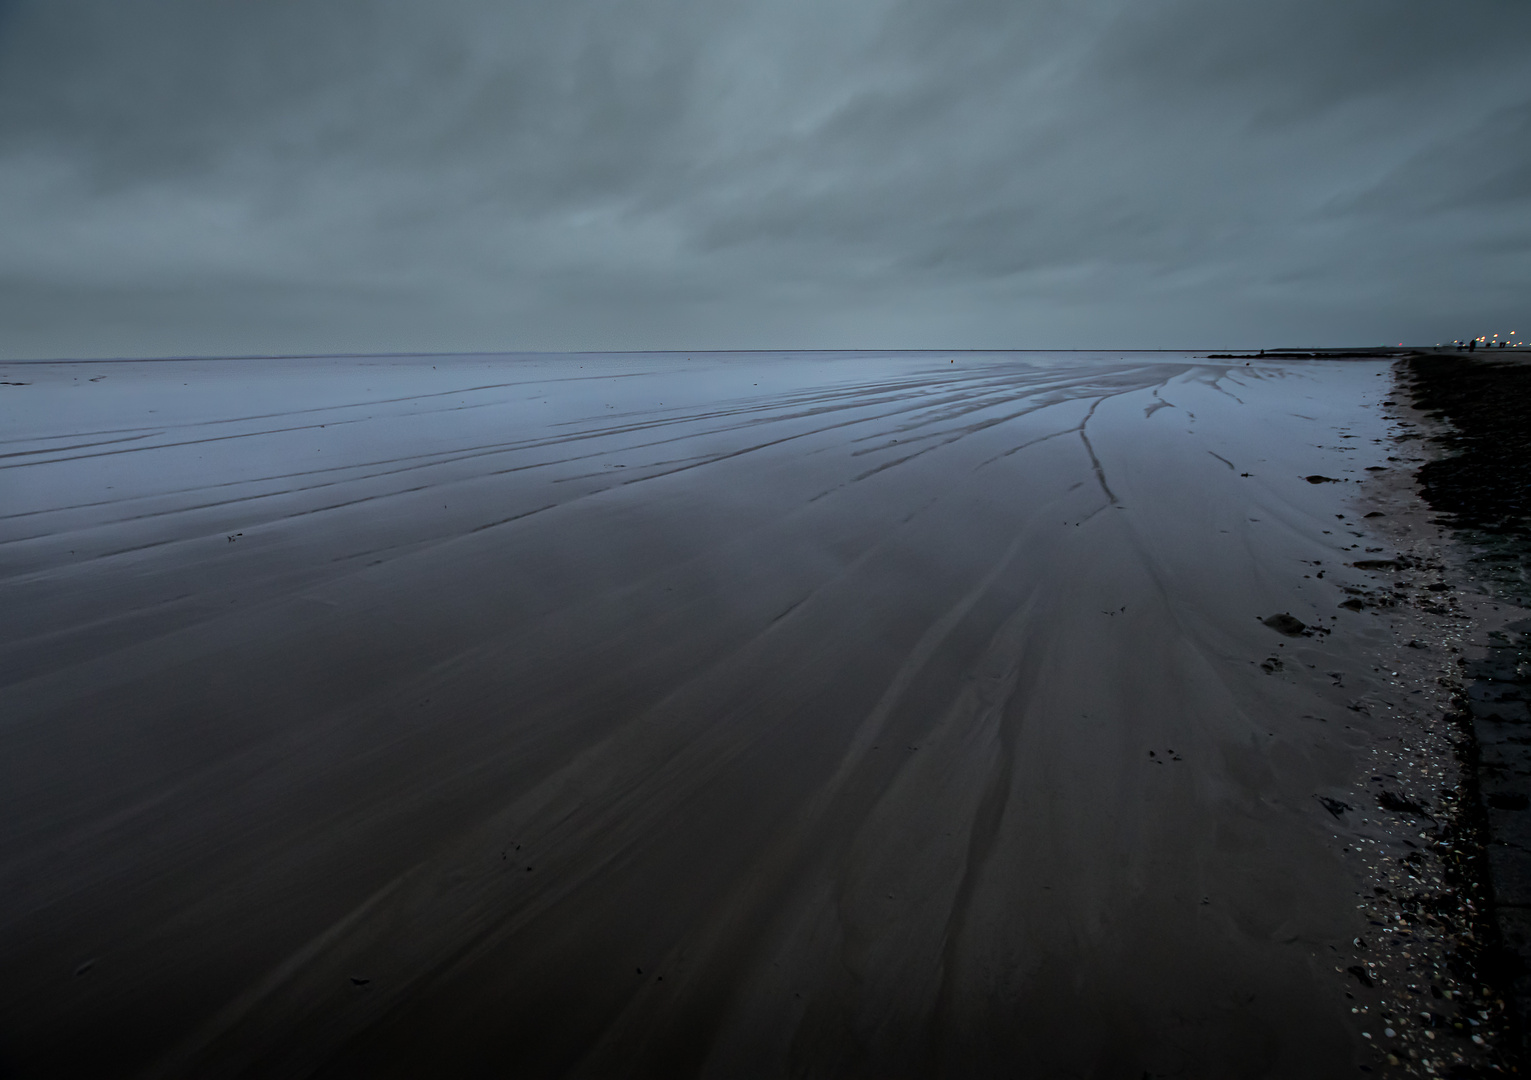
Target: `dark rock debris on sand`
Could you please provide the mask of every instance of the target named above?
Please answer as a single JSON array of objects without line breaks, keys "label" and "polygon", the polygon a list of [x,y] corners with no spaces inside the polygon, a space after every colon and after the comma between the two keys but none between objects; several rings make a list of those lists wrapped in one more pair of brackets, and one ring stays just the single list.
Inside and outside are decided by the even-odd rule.
[{"label": "dark rock debris on sand", "polygon": [[1302,635],[1308,629],[1305,623],[1289,613],[1280,613],[1261,620],[1265,625],[1286,636],[1293,637]]},{"label": "dark rock debris on sand", "polygon": [[[1454,353],[1420,353],[1398,362],[1397,377],[1411,397],[1413,408],[1441,426],[1426,437],[1437,452],[1416,472],[1422,495],[1460,545],[1465,563],[1460,570],[1479,593],[1509,609],[1531,606],[1531,364],[1501,359],[1471,358]],[[1461,867],[1463,889],[1477,895],[1489,914],[1473,961],[1484,981],[1509,991],[1514,1015],[1503,1057],[1509,1070],[1524,1072],[1531,1043],[1531,791],[1531,719],[1527,712],[1527,690],[1531,680],[1531,620],[1510,620],[1490,633],[1486,655],[1462,660],[1463,682],[1454,718],[1463,736],[1458,748],[1470,772],[1459,830],[1488,856],[1475,867]],[[1425,809],[1385,792],[1386,807],[1423,816]],[[1452,591],[1452,584],[1441,580],[1424,586],[1433,596]]]}]

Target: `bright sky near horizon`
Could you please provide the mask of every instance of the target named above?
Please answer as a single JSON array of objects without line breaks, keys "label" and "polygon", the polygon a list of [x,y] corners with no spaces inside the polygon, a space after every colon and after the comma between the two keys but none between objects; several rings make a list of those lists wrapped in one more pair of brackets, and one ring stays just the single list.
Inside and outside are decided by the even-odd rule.
[{"label": "bright sky near horizon", "polygon": [[1429,342],[1523,328],[1531,263],[1531,6],[1515,0],[1292,0],[1288,2],[1073,0],[575,0],[554,4],[469,1],[0,0],[0,357],[549,349],[1233,347]]}]

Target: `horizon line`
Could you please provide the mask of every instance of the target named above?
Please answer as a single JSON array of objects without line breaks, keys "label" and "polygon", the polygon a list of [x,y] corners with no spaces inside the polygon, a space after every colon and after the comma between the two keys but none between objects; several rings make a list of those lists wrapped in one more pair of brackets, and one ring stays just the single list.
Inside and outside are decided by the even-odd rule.
[{"label": "horizon line", "polygon": [[31,357],[0,359],[0,364],[73,363],[125,363],[321,359],[395,358],[418,357],[479,357],[533,355],[559,356],[626,355],[751,355],[779,353],[980,354],[1045,353],[1209,353],[1221,350],[1274,355],[1296,352],[1388,352],[1455,347],[1446,345],[1401,345],[1252,347],[1182,348],[1160,347],[1100,348],[1075,347],[1059,348],[825,348],[601,349],[556,350],[528,349],[447,351],[349,352],[322,353],[192,354],[167,356]]}]

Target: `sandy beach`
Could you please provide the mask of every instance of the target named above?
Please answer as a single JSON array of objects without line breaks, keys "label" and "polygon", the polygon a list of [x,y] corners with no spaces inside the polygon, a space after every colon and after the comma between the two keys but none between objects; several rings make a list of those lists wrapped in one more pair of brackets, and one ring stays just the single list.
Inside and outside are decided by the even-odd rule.
[{"label": "sandy beach", "polygon": [[[1355,792],[1416,783],[1377,763],[1402,745],[1398,717],[1444,709],[1450,611],[1404,614],[1374,600],[1379,582],[1430,569],[1412,534],[1388,359],[1218,359],[1172,353],[654,354],[0,364],[0,1060],[15,1076],[741,1076],[1332,1077],[1383,1067],[1386,988],[1431,974],[1355,976],[1382,851],[1428,845],[1424,831],[1374,831]],[[1441,742],[1419,784],[1449,782]]]}]

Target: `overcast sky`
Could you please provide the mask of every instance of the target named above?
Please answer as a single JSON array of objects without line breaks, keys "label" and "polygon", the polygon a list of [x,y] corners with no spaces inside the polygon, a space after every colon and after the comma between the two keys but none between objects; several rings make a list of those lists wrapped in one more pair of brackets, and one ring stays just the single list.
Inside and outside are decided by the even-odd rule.
[{"label": "overcast sky", "polygon": [[0,355],[13,357],[543,349],[1251,346],[1427,341],[1531,327],[1531,2],[1509,0],[541,0],[537,3],[399,0],[0,0]]}]

